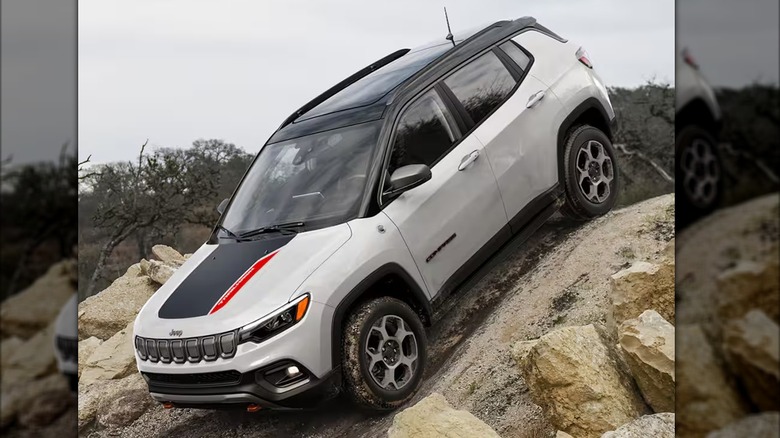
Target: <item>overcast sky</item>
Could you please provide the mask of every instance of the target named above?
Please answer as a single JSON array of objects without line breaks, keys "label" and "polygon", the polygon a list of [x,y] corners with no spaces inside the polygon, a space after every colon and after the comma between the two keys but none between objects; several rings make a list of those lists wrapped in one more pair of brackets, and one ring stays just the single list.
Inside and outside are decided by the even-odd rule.
[{"label": "overcast sky", "polygon": [[151,146],[187,146],[197,138],[220,138],[255,152],[287,116],[310,99],[362,67],[399,48],[413,47],[447,35],[442,6],[447,5],[453,31],[530,14],[557,33],[584,45],[607,85],[634,86],[653,78],[669,82],[674,81],[674,0],[623,1],[619,0],[519,1],[515,0],[377,1],[354,0],[322,1],[256,1],[144,0],[127,1],[83,0],[79,2],[79,155],[100,162],[131,159],[147,137]]},{"label": "overcast sky", "polygon": [[76,8],[76,0],[2,0],[0,16],[0,88],[0,115],[2,155],[4,159],[12,156],[15,164],[57,159],[63,144],[68,143],[72,152],[75,147],[76,137]]}]

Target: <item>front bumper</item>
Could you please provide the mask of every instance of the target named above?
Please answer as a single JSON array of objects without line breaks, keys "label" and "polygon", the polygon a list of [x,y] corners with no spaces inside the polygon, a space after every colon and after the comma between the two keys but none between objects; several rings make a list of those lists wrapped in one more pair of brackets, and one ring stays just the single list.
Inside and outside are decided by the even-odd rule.
[{"label": "front bumper", "polygon": [[236,374],[235,381],[228,383],[209,384],[200,383],[162,382],[147,373],[142,373],[147,382],[152,397],[157,401],[181,408],[203,408],[207,409],[242,408],[252,405],[270,409],[299,409],[314,408],[339,394],[341,383],[341,370],[336,368],[321,378],[317,378],[305,369],[306,379],[282,389],[274,387],[265,376],[270,370],[290,364],[290,361],[281,361],[254,371]]},{"label": "front bumper", "polygon": [[[243,405],[250,403],[270,408],[303,408],[313,406],[320,400],[334,394],[340,382],[340,372],[333,370],[331,358],[331,330],[333,310],[330,306],[312,301],[309,310],[299,323],[271,338],[259,343],[247,342],[238,344],[232,357],[225,357],[221,354],[212,355],[210,360],[203,344],[197,344],[201,352],[197,361],[154,361],[142,358],[136,348],[136,361],[139,370],[146,380],[151,394],[156,400],[183,407],[211,407]],[[284,363],[293,364],[305,373],[306,379],[291,385],[274,386],[263,377],[267,371],[278,367]],[[136,329],[136,334],[142,337],[151,333]]]}]

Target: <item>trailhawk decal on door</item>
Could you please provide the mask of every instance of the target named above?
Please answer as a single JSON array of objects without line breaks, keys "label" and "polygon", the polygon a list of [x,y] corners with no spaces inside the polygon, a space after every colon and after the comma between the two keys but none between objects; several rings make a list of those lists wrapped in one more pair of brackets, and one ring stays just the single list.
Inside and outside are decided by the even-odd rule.
[{"label": "trailhawk decal on door", "polygon": [[456,237],[455,233],[445,240],[433,253],[431,253],[426,259],[426,263],[430,262],[438,253]]},{"label": "trailhawk decal on door", "polygon": [[238,293],[242,286],[266,264],[281,248],[292,240],[295,236],[279,236],[248,242],[220,244],[214,251],[195,268],[167,299],[158,312],[158,318],[171,319],[198,317],[216,312]]}]

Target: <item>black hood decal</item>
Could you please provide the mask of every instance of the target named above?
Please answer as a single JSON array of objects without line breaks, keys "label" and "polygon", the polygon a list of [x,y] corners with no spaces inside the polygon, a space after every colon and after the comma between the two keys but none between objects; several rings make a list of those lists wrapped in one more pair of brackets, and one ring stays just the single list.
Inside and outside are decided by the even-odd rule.
[{"label": "black hood decal", "polygon": [[211,254],[198,265],[167,299],[158,312],[158,317],[166,319],[191,318],[207,315],[216,303],[235,282],[258,260],[285,245],[295,236],[273,236],[275,237],[248,242],[220,244]]}]

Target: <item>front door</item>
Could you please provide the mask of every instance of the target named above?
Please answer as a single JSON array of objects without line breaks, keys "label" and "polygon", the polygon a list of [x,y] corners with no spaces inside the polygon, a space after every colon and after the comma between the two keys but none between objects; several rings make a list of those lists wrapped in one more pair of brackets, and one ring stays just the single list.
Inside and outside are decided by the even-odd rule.
[{"label": "front door", "polygon": [[461,138],[457,126],[438,92],[434,88],[421,96],[407,107],[399,118],[392,140],[392,148],[386,175],[390,175],[396,169],[407,164],[428,164],[433,174],[431,180],[402,194],[384,207],[384,212],[400,230],[432,297],[440,292],[448,279],[504,227],[507,221],[497,184],[483,146],[475,136]]}]

